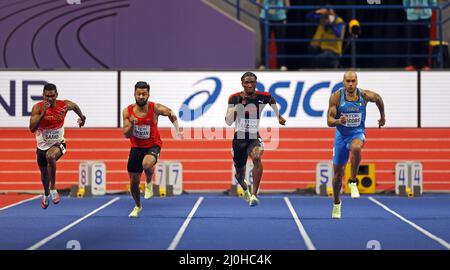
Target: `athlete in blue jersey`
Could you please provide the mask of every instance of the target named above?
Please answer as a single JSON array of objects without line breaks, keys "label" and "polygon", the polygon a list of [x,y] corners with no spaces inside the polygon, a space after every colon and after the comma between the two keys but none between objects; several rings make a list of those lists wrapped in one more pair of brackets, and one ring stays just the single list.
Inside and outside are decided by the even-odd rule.
[{"label": "athlete in blue jersey", "polygon": [[340,191],[342,187],[342,178],[351,151],[351,175],[349,180],[348,180],[352,198],[358,198],[359,194],[357,186],[357,174],[361,160],[361,153],[365,140],[365,129],[366,107],[368,102],[375,102],[380,112],[380,118],[378,122],[379,127],[384,126],[385,122],[384,104],[380,95],[372,91],[357,88],[357,74],[353,71],[347,71],[344,75],[343,82],[344,88],[337,91],[332,94],[329,100],[329,106],[327,116],[327,125],[330,127],[336,127],[335,139],[333,153],[333,163],[334,171],[333,184],[334,204],[332,214],[332,218],[341,218],[341,208]]}]

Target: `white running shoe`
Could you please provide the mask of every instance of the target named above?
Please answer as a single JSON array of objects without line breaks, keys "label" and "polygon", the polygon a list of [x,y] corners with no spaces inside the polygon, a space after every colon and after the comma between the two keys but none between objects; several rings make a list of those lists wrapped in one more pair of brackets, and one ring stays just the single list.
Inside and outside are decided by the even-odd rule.
[{"label": "white running shoe", "polygon": [[249,204],[251,206],[257,206],[259,203],[259,199],[254,195],[252,195],[250,199]]},{"label": "white running shoe", "polygon": [[333,204],[332,217],[334,219],[340,219],[341,217],[341,209],[342,201],[338,204]]},{"label": "white running shoe", "polygon": [[359,191],[357,185],[357,183],[353,182],[348,184],[350,189],[351,194],[351,198],[359,198],[360,196]]},{"label": "white running shoe", "polygon": [[133,210],[129,215],[130,218],[137,218],[139,216],[139,212],[142,210],[142,206],[140,207],[135,206]]},{"label": "white running shoe", "polygon": [[146,183],[145,190],[144,199],[151,199],[149,198],[153,197],[153,187],[152,183],[148,183],[147,185]]},{"label": "white running shoe", "polygon": [[52,200],[52,201],[54,204],[58,204],[60,201],[60,197],[56,189],[54,190],[50,190],[50,196]]}]

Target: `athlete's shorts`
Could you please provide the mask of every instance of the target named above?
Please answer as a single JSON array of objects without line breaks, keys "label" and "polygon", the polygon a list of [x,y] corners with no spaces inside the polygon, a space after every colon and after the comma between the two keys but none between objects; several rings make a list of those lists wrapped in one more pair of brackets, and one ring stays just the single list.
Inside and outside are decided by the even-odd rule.
[{"label": "athlete's shorts", "polygon": [[261,138],[253,139],[238,139],[234,138],[232,143],[233,147],[233,158],[234,164],[236,168],[241,168],[245,166],[246,165],[248,156],[251,152],[255,146],[260,146],[263,150],[264,146],[263,142]]},{"label": "athlete's shorts", "polygon": [[347,136],[343,136],[341,135],[342,134],[336,133],[333,151],[333,164],[340,165],[348,164],[347,163],[349,158],[350,152],[350,148],[351,142],[355,139],[359,139],[363,142],[365,142],[365,135],[362,131],[361,133],[357,133]]},{"label": "athlete's shorts", "polygon": [[151,155],[155,157],[157,162],[159,157],[161,149],[159,146],[153,146],[149,148],[131,148],[130,151],[129,155],[127,168],[128,172],[133,173],[142,173],[143,171],[143,161],[146,155]]},{"label": "athlete's shorts", "polygon": [[[36,152],[37,158],[37,162],[39,167],[46,167],[48,164],[46,156],[48,149],[46,150],[42,150],[38,148],[37,148]],[[63,156],[66,151],[66,143],[62,143],[54,146],[58,146],[60,150],[61,154],[61,156],[56,160],[58,160]]]}]

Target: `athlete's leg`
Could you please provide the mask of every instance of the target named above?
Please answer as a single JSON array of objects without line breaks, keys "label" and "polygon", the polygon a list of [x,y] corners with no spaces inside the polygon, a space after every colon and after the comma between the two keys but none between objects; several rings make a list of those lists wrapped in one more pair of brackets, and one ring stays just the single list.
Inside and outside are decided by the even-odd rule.
[{"label": "athlete's leg", "polygon": [[144,199],[149,199],[154,196],[153,195],[153,188],[152,179],[154,171],[154,166],[157,162],[157,158],[153,155],[151,154],[147,154],[149,155],[146,155],[143,161],[143,167],[145,174],[146,178],[146,182],[144,194]]},{"label": "athlete's leg", "polygon": [[334,204],[339,204],[340,202],[340,196],[342,185],[342,178],[344,175],[344,171],[345,165],[341,165],[333,164],[334,174],[332,182],[333,190],[333,191]]},{"label": "athlete's leg", "polygon": [[256,196],[258,192],[263,172],[263,167],[261,159],[264,152],[263,147],[262,147],[258,145],[251,150],[250,154],[250,158],[252,159],[254,167],[252,172],[253,174],[253,187],[252,194]]},{"label": "athlete's leg", "polygon": [[144,157],[142,165],[146,176],[146,183],[149,184],[151,183],[152,178],[154,171],[154,166],[157,162],[157,161],[156,157],[150,154]]},{"label": "athlete's leg", "polygon": [[48,176],[50,183],[50,188],[51,190],[55,190],[56,176],[56,162],[62,155],[63,154],[60,149],[59,146],[53,146],[47,150],[46,156],[47,164],[48,162],[47,168]]},{"label": "athlete's leg", "polygon": [[334,204],[340,204],[340,196],[342,185],[342,179],[344,175],[344,170],[349,158],[349,152],[346,146],[345,138],[336,133],[333,151],[333,168],[334,172],[332,184],[333,186],[333,192]]},{"label": "athlete's leg", "polygon": [[236,172],[235,177],[240,186],[242,187],[244,191],[248,189],[248,187],[246,181],[244,181],[245,177],[246,165],[245,165],[241,167],[235,167]]},{"label": "athlete's leg", "polygon": [[360,139],[353,139],[350,145],[351,159],[351,181],[355,180],[358,172],[361,160],[361,153],[364,146],[364,142]]},{"label": "athlete's leg", "polygon": [[143,173],[129,173],[130,181],[130,192],[135,202],[136,206],[141,207],[140,198],[140,189],[139,189],[141,174]]},{"label": "athlete's leg", "polygon": [[130,192],[134,200],[137,207],[141,207],[140,196],[140,189],[139,189],[141,174],[142,176],[143,167],[142,167],[144,156],[142,149],[136,148],[131,148],[128,160],[127,169],[130,179]]},{"label": "athlete's leg", "polygon": [[45,150],[37,149],[36,151],[37,163],[39,167],[40,171],[42,186],[43,184],[44,194],[45,196],[49,196],[50,192],[49,186],[49,182],[47,166],[48,165],[46,157],[46,152]]},{"label": "athlete's leg", "polygon": [[39,167],[41,174],[41,181],[43,185],[45,196],[49,196],[50,192],[49,184],[50,182],[49,180],[47,166],[39,166]]},{"label": "athlete's leg", "polygon": [[246,149],[247,143],[245,140],[235,139],[233,141],[233,160],[236,172],[235,177],[237,181],[243,189],[245,192],[248,188],[246,181],[244,181],[246,168],[247,156]]}]

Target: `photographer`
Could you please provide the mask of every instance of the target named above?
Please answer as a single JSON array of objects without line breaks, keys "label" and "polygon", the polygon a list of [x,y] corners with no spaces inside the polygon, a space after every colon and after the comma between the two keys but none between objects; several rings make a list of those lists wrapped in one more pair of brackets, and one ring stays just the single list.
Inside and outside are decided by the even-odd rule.
[{"label": "photographer", "polygon": [[343,19],[336,15],[335,10],[328,8],[321,8],[307,15],[307,19],[320,22],[309,46],[308,51],[311,54],[316,55],[316,57],[312,58],[311,67],[316,68],[338,68],[340,56],[342,55],[342,47],[345,30],[345,23]]}]

